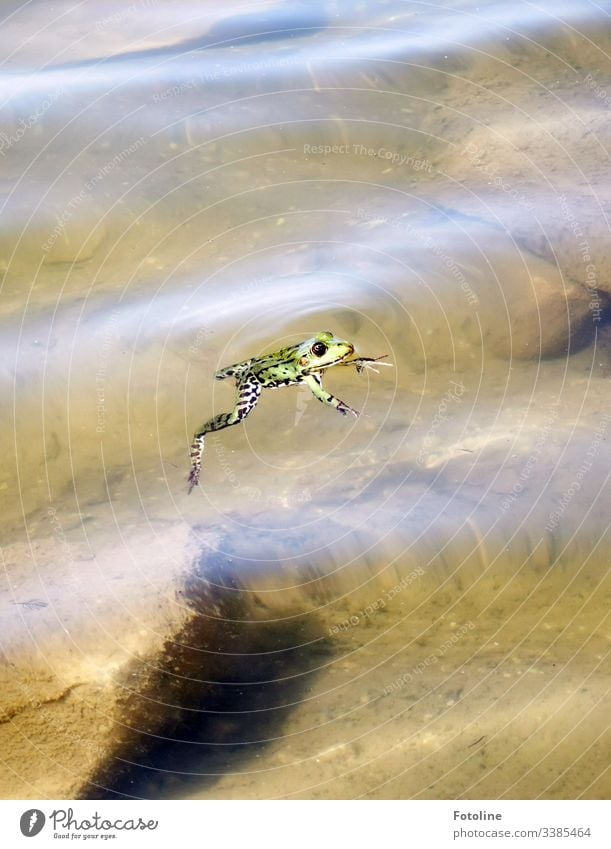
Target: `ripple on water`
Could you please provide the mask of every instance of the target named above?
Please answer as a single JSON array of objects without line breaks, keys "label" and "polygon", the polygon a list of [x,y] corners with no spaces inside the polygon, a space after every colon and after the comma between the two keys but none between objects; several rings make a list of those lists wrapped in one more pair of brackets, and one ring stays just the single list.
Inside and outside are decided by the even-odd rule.
[{"label": "ripple on water", "polygon": [[[42,3],[27,3],[2,22],[14,50],[0,77],[6,101],[1,142],[0,260],[3,269],[1,475],[5,585],[0,591],[4,663],[0,731],[3,757],[23,782],[18,795],[57,798],[96,794],[215,797],[569,797],[602,795],[603,674],[606,564],[609,375],[607,186],[608,35],[597,6],[567,1],[549,10],[522,4],[468,2],[449,8],[370,3],[260,3],[243,14],[187,0],[180,4],[55,4],[57,19],[38,36]],[[378,375],[337,368],[324,377],[329,389],[363,412],[358,421],[346,421],[296,388],[266,393],[245,425],[210,436],[200,490],[187,497],[188,447],[194,427],[233,403],[233,388],[212,381],[216,368],[303,339],[324,328],[353,341],[363,355],[388,354],[395,367]]]}]

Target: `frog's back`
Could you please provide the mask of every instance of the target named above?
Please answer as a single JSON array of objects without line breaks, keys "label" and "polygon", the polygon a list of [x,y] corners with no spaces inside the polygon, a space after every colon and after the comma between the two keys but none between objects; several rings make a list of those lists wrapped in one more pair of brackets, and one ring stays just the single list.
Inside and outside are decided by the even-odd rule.
[{"label": "frog's back", "polygon": [[283,378],[293,376],[293,367],[298,346],[290,346],[275,352],[230,365],[216,372],[215,377],[218,381],[230,377],[235,377],[238,381],[250,374],[255,377],[263,384],[272,383],[275,377],[281,374],[276,375],[276,369],[280,368]]}]

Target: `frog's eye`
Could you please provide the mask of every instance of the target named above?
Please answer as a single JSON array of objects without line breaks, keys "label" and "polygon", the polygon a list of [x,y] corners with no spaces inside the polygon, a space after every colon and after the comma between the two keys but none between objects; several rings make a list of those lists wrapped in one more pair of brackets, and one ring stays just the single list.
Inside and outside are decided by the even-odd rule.
[{"label": "frog's eye", "polygon": [[315,356],[320,357],[324,355],[327,350],[327,346],[323,342],[317,341],[312,346],[311,351]]}]

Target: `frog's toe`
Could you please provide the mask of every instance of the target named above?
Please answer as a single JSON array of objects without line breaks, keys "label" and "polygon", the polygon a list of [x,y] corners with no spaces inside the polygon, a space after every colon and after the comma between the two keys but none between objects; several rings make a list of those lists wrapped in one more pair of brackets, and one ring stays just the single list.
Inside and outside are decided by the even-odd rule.
[{"label": "frog's toe", "polygon": [[359,412],[349,406],[341,401],[337,408],[340,413],[344,416],[351,412],[355,417],[359,417]]}]

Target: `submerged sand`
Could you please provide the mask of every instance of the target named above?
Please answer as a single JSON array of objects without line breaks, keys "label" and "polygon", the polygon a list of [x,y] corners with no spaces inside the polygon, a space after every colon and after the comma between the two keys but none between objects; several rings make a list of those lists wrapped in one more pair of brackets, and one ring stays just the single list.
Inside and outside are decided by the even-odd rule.
[{"label": "submerged sand", "polygon": [[[296,37],[183,54],[145,28],[145,9],[99,8],[99,49],[131,55],[96,67],[77,64],[92,58],[91,21],[65,15],[45,49],[33,56],[30,35],[41,7],[34,3],[10,21],[14,52],[2,163],[6,168],[0,250],[5,276],[1,308],[4,393],[11,406],[2,427],[3,582],[0,586],[0,796],[5,798],[144,797],[235,798],[597,798],[608,796],[608,626],[609,404],[608,113],[611,89],[606,22],[570,6],[567,24],[538,12],[508,28],[493,3],[461,29],[471,10],[438,9],[416,18],[406,4],[364,5]],[[326,377],[328,387],[364,413],[350,425],[297,390],[266,393],[247,424],[210,439],[202,488],[188,498],[185,485],[189,437],[201,420],[231,407],[232,389],[211,382],[215,369],[328,328],[353,341],[365,355],[388,354],[395,367],[378,376],[337,369]],[[57,95],[17,143],[8,138],[51,91]],[[192,36],[192,18],[177,22],[174,38]],[[453,41],[439,44],[438,33],[450,20]],[[132,57],[134,27],[147,54]],[[50,66],[32,77],[40,55]]]}]

